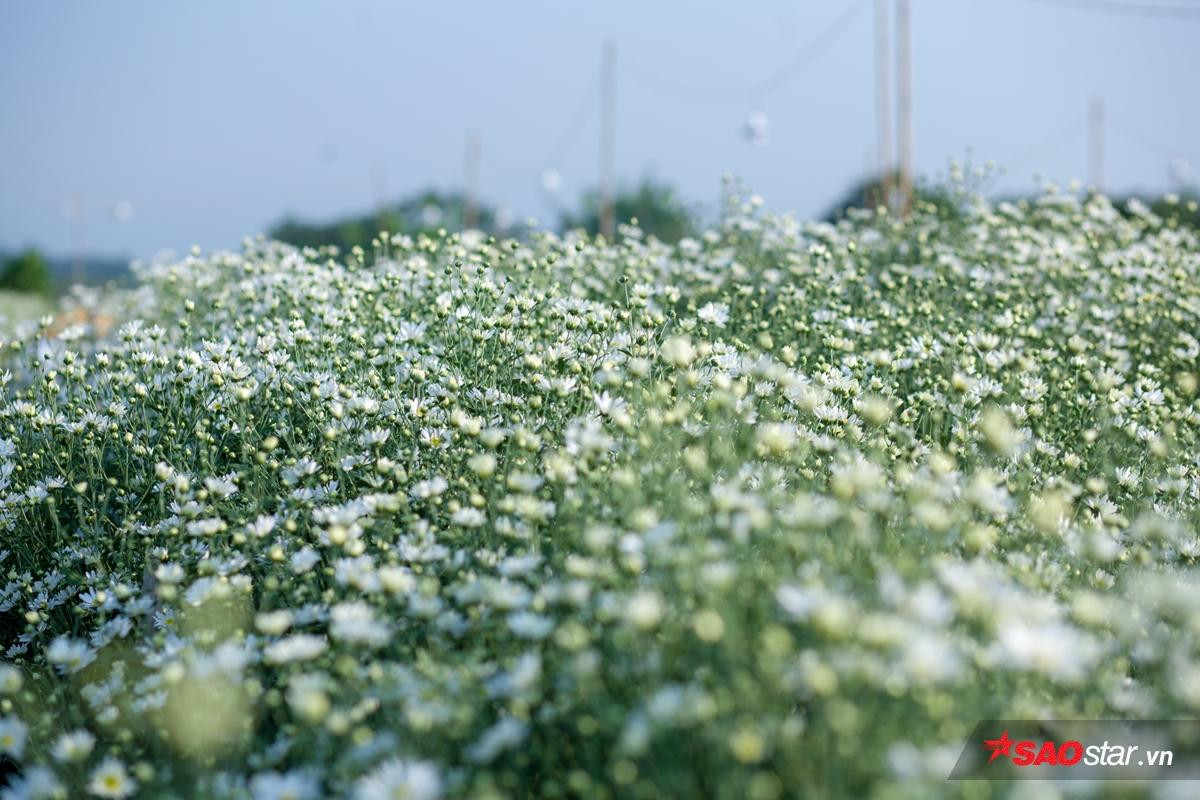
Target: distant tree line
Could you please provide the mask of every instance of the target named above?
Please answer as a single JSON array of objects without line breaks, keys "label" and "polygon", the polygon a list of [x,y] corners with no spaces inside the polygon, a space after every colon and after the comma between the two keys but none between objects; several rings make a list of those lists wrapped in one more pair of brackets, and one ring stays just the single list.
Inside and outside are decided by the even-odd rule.
[{"label": "distant tree line", "polygon": [[[445,193],[427,190],[377,212],[353,216],[326,223],[314,223],[288,217],[268,231],[271,237],[302,247],[334,246],[343,252],[357,246],[367,250],[380,231],[407,234],[431,233],[440,228],[451,230],[461,229],[467,216],[466,199],[461,193]],[[616,218],[623,223],[635,220],[643,231],[664,241],[675,242],[697,230],[697,215],[669,185],[643,178],[637,185],[620,190],[615,199]],[[595,235],[599,231],[601,202],[597,191],[583,194],[578,212],[563,211],[557,225],[563,231],[581,229]],[[503,216],[493,206],[482,204],[475,209],[476,227],[488,234],[501,235],[508,233]]]},{"label": "distant tree line", "polygon": [[[1200,231],[1200,190],[1189,188],[1177,193],[1154,195],[1135,193],[1110,196],[1110,200],[1120,213],[1127,216],[1132,214],[1131,203],[1137,201],[1145,205],[1151,212],[1165,220],[1168,226],[1181,226]],[[886,204],[887,187],[896,185],[896,176],[892,175],[888,181],[884,176],[871,176],[853,184],[822,216],[826,221],[835,222],[854,209],[875,209]],[[948,183],[921,182],[914,187],[914,202],[936,207],[943,218],[954,217],[963,212],[964,202],[974,188],[970,183],[960,186]],[[1011,196],[1002,198],[1018,204],[1032,200],[1032,196]]]},{"label": "distant tree line", "polygon": [[[415,234],[461,229],[467,215],[463,194],[426,190],[376,213],[352,216],[326,223],[315,223],[288,217],[270,230],[271,237],[299,246],[333,246],[344,252],[356,246],[368,250],[379,232]],[[616,219],[621,223],[633,221],[646,234],[671,244],[698,232],[702,226],[697,211],[686,203],[670,185],[650,179],[620,189],[615,199]],[[1200,229],[1199,195],[1193,191],[1179,195],[1150,196],[1130,195],[1112,198],[1122,213],[1129,214],[1129,201],[1137,198],[1170,224]],[[853,209],[874,209],[886,204],[885,191],[897,183],[894,174],[888,182],[881,176],[871,176],[852,185],[822,216],[832,222],[842,218]],[[935,207],[947,221],[961,215],[972,186],[925,182],[915,187],[913,202]],[[598,193],[590,190],[581,197],[577,210],[562,210],[557,221],[560,231],[582,230],[594,235],[600,230],[601,200]],[[502,215],[493,207],[485,204],[475,209],[479,229],[491,235],[510,234]],[[1018,203],[1031,198],[1006,198]]]},{"label": "distant tree line", "polygon": [[55,287],[47,261],[37,250],[30,248],[16,255],[3,260],[3,265],[0,269],[0,289],[48,297],[55,295]]},{"label": "distant tree line", "polygon": [[80,265],[75,258],[46,256],[35,248],[29,248],[17,253],[0,253],[0,290],[5,290],[48,297],[53,297],[69,288],[82,272],[84,283],[90,285],[102,285],[110,283],[126,284],[134,280],[129,267],[130,259],[118,256],[84,256]]},{"label": "distant tree line", "polygon": [[[352,216],[326,223],[314,223],[287,216],[269,231],[270,237],[302,247],[335,247],[343,253],[357,246],[368,250],[380,231],[414,235],[443,229],[461,230],[468,216],[466,198],[460,193],[425,190],[374,213]],[[620,189],[615,199],[616,219],[622,223],[633,221],[648,235],[671,244],[698,232],[702,226],[697,211],[682,200],[671,185],[645,178],[637,184]],[[0,258],[0,289],[51,298],[71,283],[71,264],[67,259],[49,260],[33,248]],[[1114,205],[1124,214],[1130,214],[1130,200],[1139,200],[1169,225],[1188,227],[1200,231],[1200,193],[1191,189],[1176,195],[1149,196],[1133,195],[1113,197]],[[873,209],[885,204],[885,179],[875,175],[853,185],[823,216],[827,221],[838,221],[853,209]],[[926,183],[916,187],[914,202],[934,205],[947,221],[958,216],[964,209],[965,190],[949,184]],[[558,226],[561,231],[582,230],[594,235],[599,232],[601,200],[596,191],[584,193],[576,211],[565,210],[559,214]],[[127,260],[119,258],[87,259],[87,281],[93,284],[128,278]],[[503,214],[483,203],[472,211],[478,228],[488,234],[501,235],[508,233]],[[1019,204],[1030,197],[1007,198]]]},{"label": "distant tree line", "polygon": [[[435,231],[440,228],[455,230],[463,228],[467,215],[466,198],[460,193],[446,193],[426,189],[398,203],[381,209],[374,213],[353,216],[326,223],[312,223],[288,216],[269,231],[270,237],[302,247],[336,246],[340,250],[348,250],[356,246],[369,249],[371,241],[381,231],[412,234]],[[481,206],[476,210],[479,229],[491,232],[497,228],[497,215],[493,207]]]}]

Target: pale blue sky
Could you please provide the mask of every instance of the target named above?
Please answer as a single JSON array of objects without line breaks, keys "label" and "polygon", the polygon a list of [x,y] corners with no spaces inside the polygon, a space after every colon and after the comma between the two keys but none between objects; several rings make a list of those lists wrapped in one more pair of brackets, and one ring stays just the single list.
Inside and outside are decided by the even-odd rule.
[{"label": "pale blue sky", "polygon": [[[870,1],[822,55],[763,101],[714,105],[664,97],[636,79],[629,62],[670,79],[716,88],[748,86],[777,68],[849,7],[852,1],[607,2],[314,2],[307,0],[172,2],[133,0],[117,3],[6,0],[0,14],[0,249],[35,244],[57,255],[71,252],[73,227],[63,212],[73,196],[85,197],[84,246],[92,252],[149,255],[161,249],[236,247],[243,235],[264,230],[286,211],[316,219],[372,208],[381,193],[394,198],[419,187],[460,187],[467,130],[477,130],[482,142],[482,199],[552,222],[554,215],[539,177],[547,165],[559,169],[568,199],[597,181],[597,114],[594,108],[563,157],[547,162],[598,76],[602,42],[611,36],[618,45],[617,166],[623,181],[649,172],[678,186],[686,198],[713,206],[723,172],[738,174],[775,208],[816,215],[875,164],[873,9]],[[918,170],[930,175],[970,147],[980,160],[992,158],[1015,169],[1002,188],[1030,188],[1035,168],[1056,179],[1087,178],[1086,112],[1089,95],[1102,95],[1108,110],[1106,184],[1110,190],[1171,188],[1168,163],[1180,147],[1200,171],[1199,17],[1158,18],[1088,12],[1026,0],[913,0],[915,149]],[[770,121],[770,144],[756,148],[740,133],[750,113],[762,111]],[[112,212],[116,202],[131,203],[133,218],[119,223]]]}]

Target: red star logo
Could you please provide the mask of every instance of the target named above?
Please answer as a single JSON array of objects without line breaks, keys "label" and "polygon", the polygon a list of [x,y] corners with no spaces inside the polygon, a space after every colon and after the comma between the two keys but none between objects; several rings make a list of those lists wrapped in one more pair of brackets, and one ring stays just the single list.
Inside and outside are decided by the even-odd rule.
[{"label": "red star logo", "polygon": [[1003,755],[1011,758],[1011,747],[1013,743],[1005,729],[1000,739],[986,740],[983,743],[983,747],[992,751],[988,761],[990,763],[1000,756]]}]

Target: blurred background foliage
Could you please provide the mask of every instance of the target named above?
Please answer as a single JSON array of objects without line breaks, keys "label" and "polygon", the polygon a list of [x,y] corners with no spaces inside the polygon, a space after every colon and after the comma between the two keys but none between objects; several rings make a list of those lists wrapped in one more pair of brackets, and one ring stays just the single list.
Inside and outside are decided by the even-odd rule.
[{"label": "blurred background foliage", "polygon": [[[428,188],[373,211],[327,220],[307,220],[287,215],[267,231],[270,237],[301,247],[333,247],[344,253],[358,246],[369,252],[374,238],[381,232],[413,235],[474,227],[490,235],[520,237],[521,230],[510,214],[485,202],[471,204],[463,193]],[[51,311],[53,299],[78,282],[94,285],[131,281],[127,258],[84,255],[71,258],[48,258],[33,247],[16,253],[0,253],[0,318],[9,322],[36,318]],[[698,207],[685,202],[674,185],[646,176],[636,183],[619,187],[615,197],[616,219],[621,223],[634,222],[646,235],[671,244],[702,231],[706,222]],[[1112,198],[1117,208],[1128,215],[1139,203],[1172,225],[1200,229],[1200,191],[1190,188],[1176,194],[1154,196],[1131,194]],[[888,186],[895,186],[896,176],[868,176],[850,186],[824,213],[822,220],[834,223],[856,209],[875,209],[884,204]],[[960,217],[973,190],[987,194],[986,186],[945,182],[923,182],[915,188],[914,202],[937,207],[941,217],[949,222]],[[557,228],[560,232],[580,230],[595,236],[600,230],[600,193],[593,189],[584,192],[575,205],[559,209]],[[1028,197],[1015,196],[998,198],[1019,204],[1031,201]]]},{"label": "blurred background foliage", "polygon": [[0,289],[51,297],[54,293],[54,284],[48,263],[37,250],[31,248],[4,261],[0,273]]},{"label": "blurred background foliage", "polygon": [[[412,235],[434,232],[439,229],[460,230],[468,219],[475,219],[473,227],[493,235],[515,235],[510,216],[483,202],[470,209],[463,194],[429,189],[381,209],[325,222],[316,222],[287,217],[269,230],[269,237],[302,247],[334,246],[343,252],[357,246],[369,251],[372,239],[381,231]],[[671,185],[645,177],[636,185],[620,188],[615,198],[616,218],[624,223],[634,219],[646,234],[671,243],[696,232],[700,226],[699,211],[684,202]],[[595,236],[600,230],[600,193],[594,189],[583,194],[577,211],[561,209],[557,225],[560,231],[582,230]]]},{"label": "blurred background foliage", "polygon": [[[645,177],[638,185],[620,190],[615,195],[615,217],[620,222],[637,221],[637,225],[647,234],[665,242],[674,243],[687,236],[695,234],[701,225],[698,212],[682,200],[676,190],[670,185]],[[560,228],[564,230],[582,229],[594,235],[600,231],[601,194],[595,190],[584,193],[578,213],[566,212],[560,216]]]}]

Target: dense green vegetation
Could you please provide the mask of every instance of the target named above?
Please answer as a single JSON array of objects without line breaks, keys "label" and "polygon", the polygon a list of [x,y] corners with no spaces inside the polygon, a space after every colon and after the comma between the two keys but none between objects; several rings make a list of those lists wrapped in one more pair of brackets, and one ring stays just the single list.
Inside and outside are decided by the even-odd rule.
[{"label": "dense green vegetation", "polygon": [[[309,223],[290,217],[269,230],[272,238],[302,247],[332,246],[344,254],[357,246],[370,253],[380,231],[412,235],[422,234],[433,235],[440,230],[461,230],[468,215],[462,194],[424,191],[377,213],[353,216],[326,224]],[[698,229],[697,216],[668,185],[645,179],[632,188],[618,191],[615,204],[616,219],[623,221],[636,219],[641,231],[667,242],[675,242]],[[599,195],[593,191],[582,196],[579,213],[564,210],[558,225],[562,231],[580,229],[595,236],[600,230],[600,204]],[[503,215],[484,203],[475,210],[475,228],[489,234],[503,235],[512,232],[502,228]]]},{"label": "dense green vegetation", "polygon": [[3,264],[0,268],[0,289],[43,296],[53,295],[54,288],[48,264],[36,250],[29,249],[15,256],[3,260]]},{"label": "dense green vegetation", "polygon": [[[666,184],[649,179],[645,179],[632,188],[617,192],[614,204],[615,219],[622,222],[636,219],[636,226],[645,233],[668,243],[674,243],[698,231],[700,224],[697,213],[679,197],[673,188]],[[559,227],[563,230],[582,230],[592,235],[600,233],[601,201],[598,192],[592,191],[585,194],[581,201],[579,213],[566,212],[562,216]]]},{"label": "dense green vegetation", "polygon": [[[468,212],[464,196],[459,193],[448,193],[426,190],[380,210],[375,213],[355,216],[325,224],[310,223],[289,217],[269,230],[272,238],[302,247],[332,246],[346,254],[356,246],[370,251],[374,240],[380,231],[405,234],[434,233],[438,230],[459,230],[463,228]],[[488,205],[482,205],[474,211],[476,227],[487,232],[498,232],[496,211]]]},{"label": "dense green vegetation", "polygon": [[717,226],[670,246],[630,228],[618,242],[537,233],[522,241],[445,233],[388,236],[366,254],[261,242],[228,254],[144,267],[139,288],[102,293],[87,313],[126,321],[113,331],[36,332],[4,347],[1,422],[0,750],[17,768],[13,796],[212,798],[558,797],[919,798],[1002,795],[1004,784],[945,782],[966,736],[980,718],[1170,718],[1195,716],[1200,706],[1200,629],[1196,623],[1200,509],[1200,247],[1195,232],[1145,208],[1062,195],[995,205],[955,189],[953,210],[919,201],[910,220],[855,210],[835,225],[770,216],[736,192]]}]

